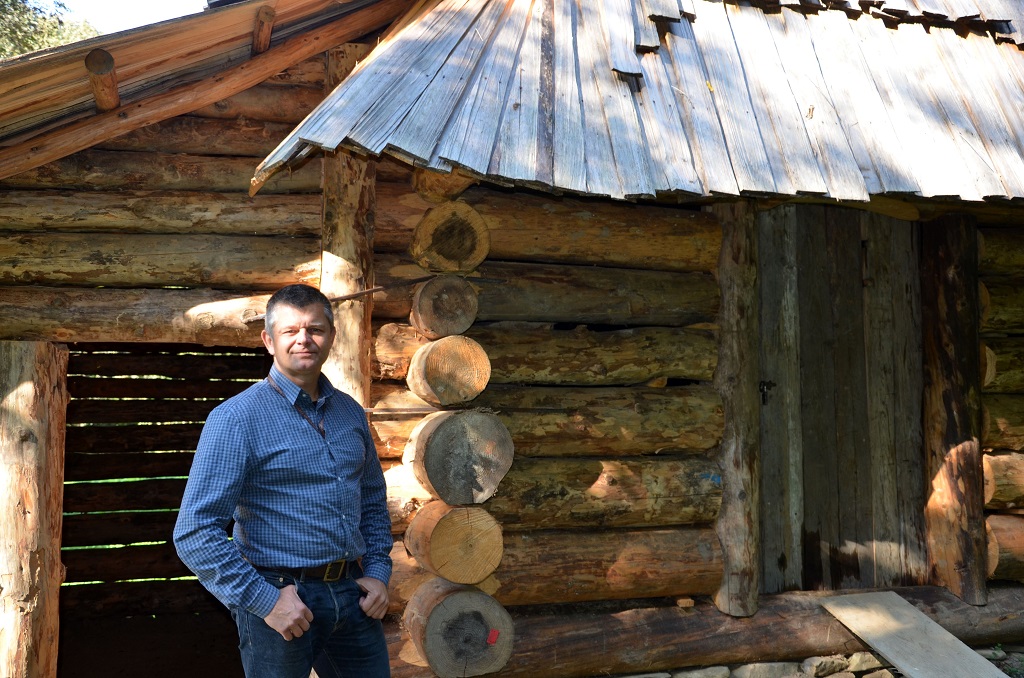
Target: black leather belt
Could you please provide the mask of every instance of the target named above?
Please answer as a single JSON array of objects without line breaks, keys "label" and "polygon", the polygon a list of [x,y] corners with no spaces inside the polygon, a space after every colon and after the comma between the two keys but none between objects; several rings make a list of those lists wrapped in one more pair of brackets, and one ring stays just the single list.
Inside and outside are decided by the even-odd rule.
[{"label": "black leather belt", "polygon": [[337,581],[349,575],[351,567],[356,561],[339,560],[321,566],[302,568],[286,568],[282,567],[260,568],[287,574],[301,580],[321,580],[327,582]]}]

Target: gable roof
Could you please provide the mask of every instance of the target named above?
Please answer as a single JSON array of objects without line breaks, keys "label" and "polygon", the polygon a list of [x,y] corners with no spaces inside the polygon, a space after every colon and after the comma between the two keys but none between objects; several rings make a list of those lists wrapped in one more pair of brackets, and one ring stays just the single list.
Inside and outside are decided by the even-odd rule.
[{"label": "gable roof", "polygon": [[967,200],[1024,198],[1024,56],[1015,45],[1013,23],[1018,7],[1009,0],[884,0],[863,14],[859,5],[838,3],[842,10],[787,5],[770,12],[745,2],[730,5],[702,0],[434,0],[423,2],[395,36],[377,48],[256,170],[254,190],[274,172],[321,149],[345,147],[372,154],[388,153],[417,165],[445,171],[455,169],[499,183],[620,198],[678,195],[810,195],[845,200],[867,200],[871,195],[906,194]]},{"label": "gable roof", "polygon": [[[251,87],[312,55],[384,27],[411,5],[413,0],[248,0],[226,7],[1,61],[0,66],[0,178],[43,164],[144,125],[188,112]],[[121,106],[106,113],[97,112],[85,59],[97,47],[113,56]],[[259,55],[252,48],[258,12],[270,6],[273,26],[268,49]]]}]

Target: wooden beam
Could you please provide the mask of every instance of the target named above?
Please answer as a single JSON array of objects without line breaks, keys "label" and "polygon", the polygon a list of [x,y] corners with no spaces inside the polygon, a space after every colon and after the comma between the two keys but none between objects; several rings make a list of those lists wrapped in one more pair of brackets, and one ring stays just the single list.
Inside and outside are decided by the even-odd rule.
[{"label": "wooden beam", "polygon": [[[373,245],[373,216],[375,208],[375,164],[343,151],[325,156],[323,180],[323,221],[320,290],[330,298],[340,297],[363,291],[374,286]],[[371,358],[373,341],[371,327],[372,295],[333,303],[335,327],[338,335],[323,371],[336,387],[349,394],[365,407],[370,404]],[[329,52],[325,88],[329,91],[344,79],[355,66],[356,60],[370,48],[361,44],[347,44]]]},{"label": "wooden beam", "polygon": [[272,6],[264,5],[258,11],[256,17],[256,25],[254,29],[253,36],[251,54],[253,56],[263,53],[269,49],[276,13]]},{"label": "wooden beam", "polygon": [[735,616],[750,616],[756,612],[761,575],[760,492],[760,401],[758,394],[759,366],[759,328],[758,315],[759,297],[757,277],[758,238],[753,207],[748,203],[741,202],[730,205],[714,206],[711,210],[722,224],[723,238],[718,270],[722,293],[719,358],[714,380],[715,386],[722,398],[725,420],[719,465],[722,469],[722,505],[716,528],[723,549],[724,573],[721,586],[715,596],[715,604],[722,612]]},{"label": "wooden beam", "polygon": [[952,215],[928,224],[922,228],[922,300],[924,351],[924,439],[929,493],[925,514],[932,577],[964,601],[976,605],[986,604],[986,555],[982,458],[979,444],[981,433],[979,310],[977,268],[978,259],[976,230],[970,218]]},{"label": "wooden beam", "polygon": [[110,53],[100,48],[96,48],[86,56],[85,63],[96,104],[97,111],[103,113],[117,108],[121,105],[114,59]]},{"label": "wooden beam", "polygon": [[90,147],[125,132],[203,107],[256,85],[291,65],[348,40],[352,40],[388,23],[399,15],[409,4],[407,0],[383,0],[345,16],[316,30],[290,39],[245,62],[196,82],[179,86],[162,93],[71,124],[48,133],[34,137],[0,151],[0,180]]},{"label": "wooden beam", "polygon": [[59,624],[58,595],[65,571],[61,563],[61,517],[63,509],[64,413],[68,397],[65,383],[68,357],[67,347],[44,343],[0,342],[0,582],[0,629],[0,675],[9,676],[49,678],[57,675],[58,628]]}]

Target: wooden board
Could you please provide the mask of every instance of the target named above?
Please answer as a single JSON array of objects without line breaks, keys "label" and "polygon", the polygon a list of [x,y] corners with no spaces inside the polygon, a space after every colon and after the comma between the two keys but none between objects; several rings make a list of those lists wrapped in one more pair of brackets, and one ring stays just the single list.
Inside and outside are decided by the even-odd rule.
[{"label": "wooden board", "polygon": [[933,678],[937,676],[971,676],[975,678],[1005,678],[1005,674],[894,592],[872,592],[823,599],[822,606],[909,678]]}]

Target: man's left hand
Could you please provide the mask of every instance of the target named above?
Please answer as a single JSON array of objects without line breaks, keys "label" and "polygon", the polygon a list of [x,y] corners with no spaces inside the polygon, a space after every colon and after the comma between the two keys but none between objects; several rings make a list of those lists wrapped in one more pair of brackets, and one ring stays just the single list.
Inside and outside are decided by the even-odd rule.
[{"label": "man's left hand", "polygon": [[366,615],[375,619],[382,619],[387,611],[388,607],[389,599],[388,591],[386,585],[378,579],[371,577],[362,577],[354,581],[365,594],[360,598],[360,606]]}]

